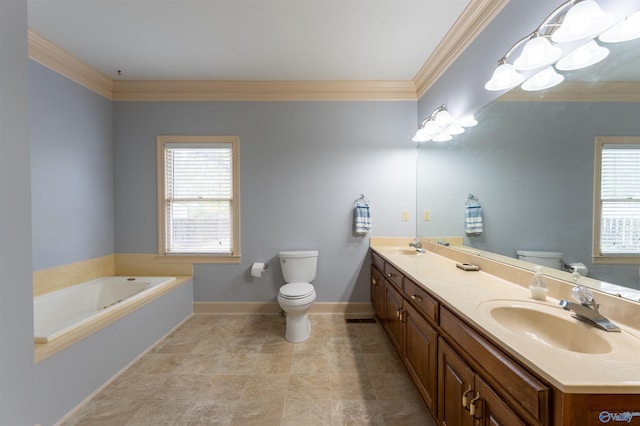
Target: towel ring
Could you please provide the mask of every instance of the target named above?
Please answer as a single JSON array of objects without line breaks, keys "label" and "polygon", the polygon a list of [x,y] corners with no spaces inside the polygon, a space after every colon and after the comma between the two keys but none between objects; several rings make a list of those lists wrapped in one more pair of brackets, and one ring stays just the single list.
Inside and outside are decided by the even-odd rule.
[{"label": "towel ring", "polygon": [[370,201],[368,197],[364,194],[360,194],[360,195],[355,201],[354,199],[354,203],[363,202],[370,204]]},{"label": "towel ring", "polygon": [[472,194],[468,194],[465,201],[466,205],[474,204],[478,204],[479,203],[479,199],[477,197]]}]

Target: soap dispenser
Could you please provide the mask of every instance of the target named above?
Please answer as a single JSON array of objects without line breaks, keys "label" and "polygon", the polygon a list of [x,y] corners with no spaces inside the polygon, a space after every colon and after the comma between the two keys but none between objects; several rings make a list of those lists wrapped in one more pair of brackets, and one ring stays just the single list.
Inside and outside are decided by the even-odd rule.
[{"label": "soap dispenser", "polygon": [[535,267],[536,271],[535,274],[530,283],[529,288],[531,292],[531,298],[538,300],[546,300],[546,297],[548,290],[547,284],[542,274],[542,267],[539,265]]}]

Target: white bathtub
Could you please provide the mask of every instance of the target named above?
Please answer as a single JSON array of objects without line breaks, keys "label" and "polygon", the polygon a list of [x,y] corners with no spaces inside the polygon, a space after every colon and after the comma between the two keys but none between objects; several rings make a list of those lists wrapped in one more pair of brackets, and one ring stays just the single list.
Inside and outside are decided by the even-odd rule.
[{"label": "white bathtub", "polygon": [[158,286],[176,281],[176,277],[102,277],[39,296],[34,298],[34,342],[39,343],[46,343],[76,327],[103,315],[106,315],[120,303],[137,299]]}]

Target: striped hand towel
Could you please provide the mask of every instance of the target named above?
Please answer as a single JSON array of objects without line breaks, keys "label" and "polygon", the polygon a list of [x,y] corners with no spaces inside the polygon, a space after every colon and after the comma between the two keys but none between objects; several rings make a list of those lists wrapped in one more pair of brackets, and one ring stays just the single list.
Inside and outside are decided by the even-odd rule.
[{"label": "striped hand towel", "polygon": [[371,230],[371,219],[370,208],[368,204],[357,203],[354,212],[354,232],[359,235],[363,235],[369,233]]},{"label": "striped hand towel", "polygon": [[467,204],[465,211],[465,232],[468,234],[473,234],[477,235],[481,234],[483,230],[482,209],[481,205],[478,202],[473,204]]}]

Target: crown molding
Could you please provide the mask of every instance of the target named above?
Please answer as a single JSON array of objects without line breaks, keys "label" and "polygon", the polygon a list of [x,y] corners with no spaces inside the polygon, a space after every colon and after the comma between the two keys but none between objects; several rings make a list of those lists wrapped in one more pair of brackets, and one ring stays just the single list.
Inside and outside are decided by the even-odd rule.
[{"label": "crown molding", "polygon": [[77,58],[31,29],[28,29],[28,54],[29,58],[83,86],[108,99],[112,98],[113,83],[112,79]]},{"label": "crown molding", "polygon": [[510,0],[477,0],[470,2],[420,70],[415,76],[413,81],[416,87],[417,98],[421,97],[444,73],[447,69],[506,5]]},{"label": "crown molding", "polygon": [[623,81],[597,82],[575,81],[564,81],[562,84],[546,91],[532,92],[525,91],[519,88],[515,88],[496,99],[499,101],[518,102],[640,102],[640,86],[637,81]]},{"label": "crown molding", "polygon": [[352,101],[403,100],[416,101],[415,85],[410,81],[174,81],[128,80],[119,81],[114,81],[113,100],[120,101]]}]

